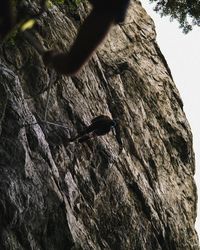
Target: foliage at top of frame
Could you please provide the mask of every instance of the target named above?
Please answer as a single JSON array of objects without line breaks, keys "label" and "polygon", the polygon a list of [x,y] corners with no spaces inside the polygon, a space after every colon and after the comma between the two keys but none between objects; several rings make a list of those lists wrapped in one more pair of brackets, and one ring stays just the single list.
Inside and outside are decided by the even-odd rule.
[{"label": "foliage at top of frame", "polygon": [[198,0],[150,0],[150,2],[155,2],[156,4],[155,8],[154,9],[155,11],[160,13],[162,15],[160,16],[165,16],[169,15],[171,19],[172,20],[176,19],[179,22],[180,26],[184,33],[189,33],[187,32],[191,31],[193,26],[200,26],[200,1]]}]

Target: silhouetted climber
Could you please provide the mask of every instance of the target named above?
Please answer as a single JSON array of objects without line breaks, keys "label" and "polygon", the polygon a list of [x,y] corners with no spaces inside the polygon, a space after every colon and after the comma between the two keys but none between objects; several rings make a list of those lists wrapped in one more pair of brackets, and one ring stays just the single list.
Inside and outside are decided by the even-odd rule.
[{"label": "silhouetted climber", "polygon": [[84,64],[89,58],[95,50],[105,37],[112,25],[117,24],[124,21],[126,12],[129,4],[130,0],[89,0],[93,7],[91,12],[86,19],[82,25],[79,31],[76,39],[69,52],[70,53],[62,53],[52,50],[45,52],[43,57],[44,63],[48,66],[53,68],[59,73],[67,75],[72,75],[78,72]]},{"label": "silhouetted climber", "polygon": [[74,141],[78,139],[78,142],[82,142],[81,143],[86,141],[97,136],[101,136],[106,134],[110,132],[116,125],[116,122],[109,117],[110,116],[101,115],[97,117],[93,119],[92,118],[91,125],[88,126],[75,137],[70,139],[69,141]]}]

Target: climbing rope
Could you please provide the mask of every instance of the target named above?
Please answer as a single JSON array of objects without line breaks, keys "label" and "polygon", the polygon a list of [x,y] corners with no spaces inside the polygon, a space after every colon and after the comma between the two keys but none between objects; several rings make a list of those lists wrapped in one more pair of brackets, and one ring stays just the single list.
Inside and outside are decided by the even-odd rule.
[{"label": "climbing rope", "polygon": [[47,98],[45,110],[44,117],[44,122],[48,122],[47,121],[48,107],[50,99],[51,88],[53,84],[54,80],[54,76],[56,72],[52,69],[51,74],[50,72],[50,77],[49,84],[47,92]]}]

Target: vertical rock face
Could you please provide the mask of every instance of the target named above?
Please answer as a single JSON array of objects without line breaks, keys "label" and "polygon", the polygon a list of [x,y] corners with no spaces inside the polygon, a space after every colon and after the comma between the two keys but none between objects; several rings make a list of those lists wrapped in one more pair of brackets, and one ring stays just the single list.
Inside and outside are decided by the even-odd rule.
[{"label": "vertical rock face", "polygon": [[[194,180],[194,158],[191,131],[183,110],[183,105],[166,62],[157,44],[154,25],[138,1],[134,1],[131,6],[125,23],[112,29],[103,45],[78,75],[70,78],[51,74],[51,70],[45,68],[40,57],[21,34],[1,45],[0,52],[0,223],[0,249],[13,250],[56,250],[77,249],[160,250],[194,250],[199,249],[197,236],[194,228],[197,198]],[[46,48],[55,47],[68,50],[73,40],[80,22],[85,16],[89,7],[83,3],[76,12],[72,12],[69,6],[57,6],[52,4],[51,8],[39,19],[37,35],[43,42]],[[117,119],[120,125],[119,136],[124,144],[122,152],[113,134],[92,140],[86,144],[72,143],[67,145],[67,138],[73,136],[90,122],[92,118],[101,114],[105,114]],[[44,116],[47,99],[47,87],[50,80],[53,84],[51,90],[46,121],[65,125],[65,127],[42,123]],[[28,1],[30,11],[36,11],[38,6]]]}]

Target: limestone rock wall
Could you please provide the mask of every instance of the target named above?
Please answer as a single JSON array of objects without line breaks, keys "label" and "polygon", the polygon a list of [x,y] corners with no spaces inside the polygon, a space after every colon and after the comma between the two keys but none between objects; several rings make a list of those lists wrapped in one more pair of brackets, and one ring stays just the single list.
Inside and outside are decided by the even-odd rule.
[{"label": "limestone rock wall", "polygon": [[[72,249],[97,250],[102,249],[133,250],[199,250],[197,235],[194,228],[196,213],[197,194],[193,177],[195,169],[191,131],[183,110],[183,105],[166,62],[157,44],[154,24],[138,1],[132,1],[125,24],[114,27],[103,44],[77,76],[68,77],[52,74],[51,70],[46,69],[39,55],[20,33],[0,46],[0,236],[0,249],[11,250],[63,250]],[[72,9],[70,2],[66,5],[51,5],[50,9],[41,17],[34,31],[46,48],[56,47],[64,50],[68,50],[75,36],[77,29],[89,10],[88,6],[85,2],[76,10]],[[73,136],[90,122],[92,118],[101,114],[107,114],[118,120],[120,127],[119,137],[124,145],[122,150],[112,134],[92,140],[85,144],[67,143],[67,138]],[[63,125],[65,127],[43,124],[49,80],[53,83],[48,107],[47,121]],[[38,7],[37,2],[26,1],[30,11],[36,11]]]}]

